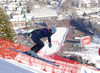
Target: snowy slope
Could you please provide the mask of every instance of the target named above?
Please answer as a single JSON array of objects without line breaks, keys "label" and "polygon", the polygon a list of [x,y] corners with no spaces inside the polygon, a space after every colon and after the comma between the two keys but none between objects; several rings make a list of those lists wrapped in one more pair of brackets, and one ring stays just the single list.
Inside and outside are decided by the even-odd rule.
[{"label": "snowy slope", "polygon": [[52,46],[51,48],[48,47],[48,43],[46,42],[49,40],[47,40],[45,41],[45,45],[42,49],[41,52],[42,54],[45,53],[45,55],[50,55],[59,51],[61,46],[63,43],[65,39],[65,37],[68,32],[68,28],[62,27],[58,27],[57,30],[57,32],[51,36],[51,40]]},{"label": "snowy slope", "polygon": [[13,60],[8,59],[10,60],[5,60],[1,58],[0,59],[0,73],[46,73],[38,68],[34,67],[31,67],[17,62]]},{"label": "snowy slope", "polygon": [[[68,53],[72,54],[81,55],[83,59],[88,59],[89,61],[89,63],[95,63],[98,68],[100,68],[100,56],[98,54],[98,50],[100,47],[99,39],[100,41],[100,39],[96,37],[95,39],[94,37],[95,42],[94,40],[95,43],[90,42],[92,43],[91,44],[86,46],[85,45],[85,49],[88,49],[86,51],[78,52],[72,52],[66,51],[63,53]],[[66,39],[64,39],[66,34],[68,33],[68,28],[63,27],[59,27],[58,29],[57,27],[57,32],[51,37],[52,39],[52,41],[58,41],[59,43],[59,44],[55,42],[52,42],[52,46],[53,47],[49,48],[47,42],[45,42],[45,46],[43,47],[41,52],[42,54],[45,53],[45,55],[50,55],[58,51],[59,51],[60,45],[64,43],[62,42]],[[27,32],[25,31],[21,32],[23,33]],[[39,52],[38,56],[40,54]],[[97,41],[98,39],[98,43]]]}]

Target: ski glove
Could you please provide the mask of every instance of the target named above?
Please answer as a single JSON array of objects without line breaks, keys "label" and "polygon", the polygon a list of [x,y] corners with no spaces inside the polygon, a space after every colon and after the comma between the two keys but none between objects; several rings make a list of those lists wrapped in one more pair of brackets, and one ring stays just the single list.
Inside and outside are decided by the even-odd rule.
[{"label": "ski glove", "polygon": [[52,46],[52,44],[50,42],[48,46],[49,46],[50,49]]},{"label": "ski glove", "polygon": [[32,35],[30,34],[32,33],[27,33],[28,36]]},{"label": "ski glove", "polygon": [[30,36],[32,34],[30,33],[26,33],[22,34],[26,37],[26,36]]}]

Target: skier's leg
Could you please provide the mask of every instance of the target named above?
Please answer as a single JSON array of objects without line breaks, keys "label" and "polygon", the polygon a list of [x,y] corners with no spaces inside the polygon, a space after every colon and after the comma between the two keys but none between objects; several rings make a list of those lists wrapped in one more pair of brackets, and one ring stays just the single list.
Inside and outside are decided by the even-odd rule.
[{"label": "skier's leg", "polygon": [[31,46],[31,49],[32,51],[36,49],[37,46],[37,41],[39,41],[40,35],[35,32],[34,32],[31,37],[32,41],[34,41],[34,43],[36,43],[32,48]]},{"label": "skier's leg", "polygon": [[38,56],[34,51],[30,50],[29,49],[28,54],[31,54],[29,55],[33,56],[37,58]]},{"label": "skier's leg", "polygon": [[37,45],[36,43],[32,48],[31,46],[31,50],[34,51],[36,49]]},{"label": "skier's leg", "polygon": [[36,42],[37,47],[34,52],[38,53],[38,52],[44,45],[44,43],[40,40],[41,41]]},{"label": "skier's leg", "polygon": [[28,51],[28,55],[29,53],[32,57],[33,56],[37,58],[39,56],[36,54],[37,53],[33,51],[37,48],[37,44],[36,44]]},{"label": "skier's leg", "polygon": [[38,41],[40,41],[39,37],[40,39],[40,35],[34,32],[34,34],[32,34],[31,39],[35,42],[33,43],[37,43],[28,51],[29,55],[30,53],[32,57],[33,56],[38,57],[38,56],[34,50],[36,49],[38,45],[37,46]]},{"label": "skier's leg", "polygon": [[44,45],[44,44],[41,40],[37,40],[39,41],[35,42],[36,44],[34,49],[34,46],[33,47],[34,50],[33,51],[31,47],[31,50],[27,51],[32,55],[30,56],[38,57],[37,53]]}]

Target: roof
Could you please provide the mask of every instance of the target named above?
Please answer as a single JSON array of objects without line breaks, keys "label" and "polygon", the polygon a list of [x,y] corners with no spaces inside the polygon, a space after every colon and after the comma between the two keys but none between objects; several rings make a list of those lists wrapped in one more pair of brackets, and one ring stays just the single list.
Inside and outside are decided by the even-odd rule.
[{"label": "roof", "polygon": [[33,12],[34,19],[35,18],[40,18],[47,17],[58,16],[56,12],[57,11],[35,11],[37,12]]},{"label": "roof", "polygon": [[14,21],[22,21],[26,19],[22,17],[24,16],[22,15],[13,15],[13,19],[11,19],[9,20],[13,22]]},{"label": "roof", "polygon": [[[26,13],[26,18],[29,20],[31,20],[32,17],[37,18],[49,17],[53,17],[58,16],[56,12],[57,11],[48,10],[50,11],[37,11],[30,13]],[[13,19],[10,19],[10,21],[19,21],[24,20],[26,19],[22,17],[25,15],[21,14],[23,15],[13,15]]]}]

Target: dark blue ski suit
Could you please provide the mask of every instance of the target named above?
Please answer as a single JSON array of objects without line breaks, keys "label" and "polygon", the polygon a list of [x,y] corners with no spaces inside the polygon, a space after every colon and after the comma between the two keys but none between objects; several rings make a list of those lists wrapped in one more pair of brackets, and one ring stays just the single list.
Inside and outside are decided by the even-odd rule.
[{"label": "dark blue ski suit", "polygon": [[[35,42],[33,43],[37,43],[30,49],[33,51],[37,53],[44,45],[44,43],[39,39],[46,37],[48,37],[48,42],[51,44],[51,37],[52,33],[50,29],[44,28],[40,29],[38,29],[31,32],[32,36],[31,34],[31,39]],[[53,45],[51,45],[51,46],[52,46]]]}]

